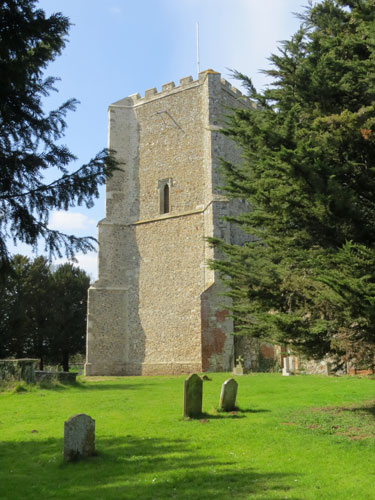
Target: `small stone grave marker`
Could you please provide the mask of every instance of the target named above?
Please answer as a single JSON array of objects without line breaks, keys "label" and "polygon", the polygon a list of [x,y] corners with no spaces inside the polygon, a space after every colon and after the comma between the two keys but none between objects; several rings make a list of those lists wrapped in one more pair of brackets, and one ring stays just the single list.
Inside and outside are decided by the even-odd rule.
[{"label": "small stone grave marker", "polygon": [[184,401],[183,416],[195,418],[200,416],[202,412],[202,403],[203,383],[201,378],[196,374],[191,374],[185,379],[184,384]]},{"label": "small stone grave marker", "polygon": [[226,411],[233,411],[235,408],[236,398],[238,385],[236,381],[232,378],[230,378],[223,383],[220,398],[219,408]]},{"label": "small stone grave marker", "polygon": [[288,357],[284,357],[283,360],[283,364],[282,375],[285,376],[290,376],[289,365],[289,361]]},{"label": "small stone grave marker", "polygon": [[64,448],[63,453],[65,461],[74,461],[80,458],[83,458],[95,455],[95,421],[88,415],[82,413],[70,417],[64,424]]},{"label": "small stone grave marker", "polygon": [[243,362],[244,361],[242,356],[238,356],[236,362],[236,364],[233,369],[233,374],[236,375],[244,375]]}]

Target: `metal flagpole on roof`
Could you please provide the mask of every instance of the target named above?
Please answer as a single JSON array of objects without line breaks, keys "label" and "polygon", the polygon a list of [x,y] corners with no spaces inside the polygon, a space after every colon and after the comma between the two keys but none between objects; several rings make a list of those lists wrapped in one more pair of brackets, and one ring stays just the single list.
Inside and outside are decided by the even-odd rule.
[{"label": "metal flagpole on roof", "polygon": [[196,22],[196,40],[197,58],[197,73],[199,76],[200,70],[199,51],[199,24],[200,23]]}]

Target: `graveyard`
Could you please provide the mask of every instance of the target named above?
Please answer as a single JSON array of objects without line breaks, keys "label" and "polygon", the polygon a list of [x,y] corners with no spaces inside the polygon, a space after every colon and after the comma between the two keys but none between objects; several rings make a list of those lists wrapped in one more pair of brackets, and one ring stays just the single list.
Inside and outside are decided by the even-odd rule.
[{"label": "graveyard", "polygon": [[[76,385],[28,385],[20,383],[0,393],[0,499],[66,498],[85,499],[178,499],[182,500],[245,499],[269,500],[278,499],[368,499],[372,496],[375,435],[375,415],[374,380],[370,378],[297,375],[293,377],[284,377],[280,374],[253,374],[238,376],[226,373],[210,373],[201,382],[195,376],[187,389],[198,393],[202,406],[201,414],[187,401],[186,376],[142,377],[79,377]],[[95,432],[95,445],[88,457],[75,461],[64,460],[64,430],[72,424],[71,416],[84,413],[91,433]],[[237,392],[236,407],[227,407],[228,401]],[[193,407],[194,417],[185,416]]]}]

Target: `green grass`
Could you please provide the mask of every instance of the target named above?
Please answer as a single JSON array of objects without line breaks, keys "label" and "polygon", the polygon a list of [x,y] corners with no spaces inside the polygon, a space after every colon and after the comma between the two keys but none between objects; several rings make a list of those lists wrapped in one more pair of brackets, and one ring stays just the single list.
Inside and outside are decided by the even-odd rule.
[{"label": "green grass", "polygon": [[[367,378],[308,376],[282,377],[277,374],[260,374],[237,377],[239,411],[229,414],[219,413],[217,409],[221,385],[229,374],[210,374],[211,381],[204,381],[203,416],[197,420],[183,420],[182,415],[183,377],[136,377],[91,379],[73,387],[56,386],[49,389],[25,388],[0,393],[0,499],[113,499],[150,500],[154,499],[207,500],[218,499],[369,500],[374,498],[375,458],[375,381]],[[63,424],[70,416],[83,411],[96,419],[96,443],[98,455],[86,461],[65,465],[62,460]]]}]

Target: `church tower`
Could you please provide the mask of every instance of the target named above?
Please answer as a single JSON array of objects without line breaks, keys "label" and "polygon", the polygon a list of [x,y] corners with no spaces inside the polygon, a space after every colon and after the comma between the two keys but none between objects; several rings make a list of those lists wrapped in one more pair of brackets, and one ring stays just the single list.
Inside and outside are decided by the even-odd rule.
[{"label": "church tower", "polygon": [[242,236],[239,229],[222,219],[238,207],[223,196],[218,188],[220,158],[238,162],[241,153],[220,131],[224,115],[230,113],[230,108],[249,106],[250,102],[215,71],[209,70],[200,73],[198,79],[182,78],[179,86],[167,82],[159,93],[155,88],[148,90],[142,99],[138,93],[109,105],[109,147],[115,151],[122,171],[117,171],[106,184],[106,216],[99,224],[99,277],[89,290],[86,375],[149,375],[230,370],[233,364],[233,325],[225,305],[228,300],[222,295],[223,287],[216,272],[208,268],[208,260],[214,258],[216,250],[209,247],[205,239],[212,236],[222,238],[231,243],[241,243]]}]

